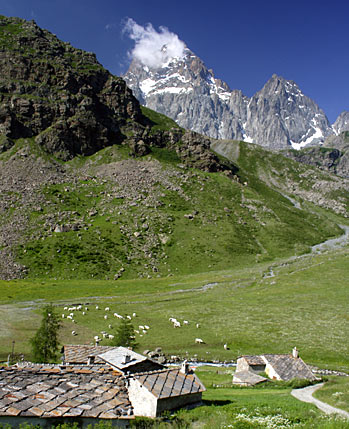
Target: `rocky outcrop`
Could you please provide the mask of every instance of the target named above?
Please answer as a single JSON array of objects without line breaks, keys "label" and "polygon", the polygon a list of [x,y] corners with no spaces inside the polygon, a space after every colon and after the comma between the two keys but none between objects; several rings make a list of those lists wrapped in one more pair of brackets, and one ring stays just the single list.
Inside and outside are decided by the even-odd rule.
[{"label": "rocky outcrop", "polygon": [[299,151],[291,150],[284,153],[285,155],[298,161],[310,165],[319,167],[320,169],[329,171],[343,177],[349,178],[349,131],[345,131],[338,135],[329,137],[323,146],[317,147],[305,148]]},{"label": "rocky outcrop", "polygon": [[274,74],[263,88],[251,98],[245,97],[240,90],[231,90],[226,83],[215,77],[212,70],[208,70],[202,61],[187,48],[184,58],[174,58],[160,67],[153,69],[133,61],[124,78],[141,103],[172,118],[181,126],[217,139],[233,139],[256,143],[274,150],[284,149],[289,147],[300,148],[306,145],[324,141],[333,131],[325,114],[314,101],[304,95],[295,83]]},{"label": "rocky outcrop", "polygon": [[16,18],[0,17],[0,66],[2,72],[0,78],[0,133],[8,139],[32,138],[49,152],[65,160],[69,159],[76,155],[89,155],[108,145],[123,142],[126,138],[125,132],[129,129],[128,121],[141,122],[142,118],[139,104],[121,78],[114,77],[98,63],[94,54],[73,48],[69,43],[62,42],[49,32],[38,27],[34,21],[29,22]]}]

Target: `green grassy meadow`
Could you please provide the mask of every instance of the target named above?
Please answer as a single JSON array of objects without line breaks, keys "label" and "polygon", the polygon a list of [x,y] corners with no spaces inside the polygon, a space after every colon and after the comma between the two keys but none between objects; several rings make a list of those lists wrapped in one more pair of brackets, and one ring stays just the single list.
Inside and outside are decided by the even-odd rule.
[{"label": "green grassy meadow", "polygon": [[[151,327],[147,333],[136,335],[139,351],[161,347],[167,356],[176,355],[203,360],[234,360],[241,354],[288,353],[296,344],[302,358],[307,362],[324,368],[349,370],[347,339],[349,335],[347,307],[348,298],[347,273],[349,250],[345,248],[335,252],[293,259],[280,259],[271,264],[260,263],[241,268],[235,267],[229,270],[161,278],[108,281],[100,280],[20,280],[0,282],[0,324],[1,328],[0,357],[5,360],[15,339],[15,351],[24,353],[30,359],[29,339],[34,333],[40,322],[40,307],[50,301],[56,306],[58,314],[65,313],[64,306],[71,306],[81,303],[89,308],[85,316],[80,312],[74,312],[75,324],[64,318],[60,335],[61,343],[89,344],[102,330],[112,334],[119,320],[112,316],[114,312],[125,315],[138,314],[132,320],[135,329],[145,324]],[[169,320],[171,316],[182,322],[187,319],[190,323],[175,330]],[[195,344],[196,337],[202,338],[205,344]],[[74,337],[70,334],[73,329],[79,334]],[[222,349],[226,342],[231,350]],[[110,307],[110,312],[103,311],[106,306]],[[269,277],[271,269],[275,277]],[[107,339],[101,344],[109,344]]]}]

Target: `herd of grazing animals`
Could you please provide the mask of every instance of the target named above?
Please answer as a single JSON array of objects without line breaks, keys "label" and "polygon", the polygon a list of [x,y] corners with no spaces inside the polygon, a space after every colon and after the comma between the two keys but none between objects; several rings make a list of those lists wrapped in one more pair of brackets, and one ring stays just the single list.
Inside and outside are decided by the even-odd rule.
[{"label": "herd of grazing animals", "polygon": [[[70,306],[72,307],[66,306],[64,307],[64,311],[68,311],[69,314],[62,313],[62,319],[69,319],[72,323],[76,323],[74,316],[74,312],[81,312],[82,315],[85,316],[89,310],[88,306],[82,307],[82,305]],[[175,318],[170,316],[169,320],[173,325],[174,328],[179,328],[190,325],[190,322],[187,320],[183,320],[182,323]],[[147,325],[139,325],[138,329],[134,329],[134,333],[141,337],[146,334],[151,327]],[[126,318],[131,321],[134,318],[138,315],[134,312],[130,315],[124,316],[114,311],[113,316],[118,319],[122,319]],[[105,331],[101,331],[103,339],[107,339],[111,340],[115,336]],[[197,344],[205,344],[204,340],[200,338],[195,338],[194,342]],[[94,342],[98,344],[102,340],[98,335],[94,335]],[[71,331],[72,336],[77,336],[78,334],[75,329]],[[226,342],[222,347],[226,350],[230,350]],[[110,307],[105,307],[104,312],[110,312]],[[104,320],[108,320],[108,313],[103,315]],[[200,323],[196,323],[195,325],[198,330],[200,327]],[[113,327],[110,323],[107,328],[112,329]],[[99,306],[97,304],[94,309],[99,310]]]}]

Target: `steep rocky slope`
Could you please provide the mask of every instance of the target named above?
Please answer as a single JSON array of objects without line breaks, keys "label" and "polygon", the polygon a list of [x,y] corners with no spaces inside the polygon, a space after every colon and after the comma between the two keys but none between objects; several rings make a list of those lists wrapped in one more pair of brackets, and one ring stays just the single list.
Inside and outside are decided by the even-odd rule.
[{"label": "steep rocky slope", "polygon": [[263,88],[251,98],[245,97],[240,90],[231,90],[226,83],[215,77],[212,70],[208,70],[202,61],[187,48],[183,58],[173,58],[156,68],[150,68],[134,60],[124,78],[141,103],[174,119],[182,126],[214,138],[229,139],[240,139],[262,145],[276,151],[290,147],[299,148],[311,143],[323,142],[333,131],[326,116],[313,100],[303,94],[295,82],[273,75]]}]

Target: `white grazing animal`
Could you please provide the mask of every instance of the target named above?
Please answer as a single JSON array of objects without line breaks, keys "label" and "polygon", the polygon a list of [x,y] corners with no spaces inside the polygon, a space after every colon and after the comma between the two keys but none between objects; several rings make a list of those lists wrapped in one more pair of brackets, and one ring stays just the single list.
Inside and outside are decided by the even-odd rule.
[{"label": "white grazing animal", "polygon": [[227,344],[225,342],[224,346],[223,346],[225,350],[228,350],[229,349]]},{"label": "white grazing animal", "polygon": [[62,318],[65,318],[65,316],[66,315],[62,314]]},{"label": "white grazing animal", "polygon": [[107,320],[108,319],[108,315],[104,315],[104,319]]},{"label": "white grazing animal", "polygon": [[176,321],[173,323],[173,325],[176,329],[177,327],[180,328],[181,326],[180,322]]},{"label": "white grazing animal", "polygon": [[135,312],[131,315],[134,317],[136,317],[136,313]]},{"label": "white grazing animal", "polygon": [[200,328],[200,324],[198,322],[196,325],[196,328]]},{"label": "white grazing animal", "polygon": [[98,304],[95,308],[96,308],[97,311],[99,308]]},{"label": "white grazing animal", "polygon": [[78,335],[75,333],[77,332],[73,330],[72,332],[71,332],[73,336]]},{"label": "white grazing animal", "polygon": [[196,338],[195,341],[195,343],[202,344],[204,344],[204,341],[201,339],[200,338]]},{"label": "white grazing animal", "polygon": [[144,328],[147,330],[151,328],[147,325],[144,325]]},{"label": "white grazing animal", "polygon": [[183,325],[188,325],[189,323],[189,321],[185,320],[183,321]]},{"label": "white grazing animal", "polygon": [[106,306],[105,311],[110,311],[110,309],[111,308],[107,307]]},{"label": "white grazing animal", "polygon": [[127,315],[127,319],[131,320],[133,318],[131,316]]}]

